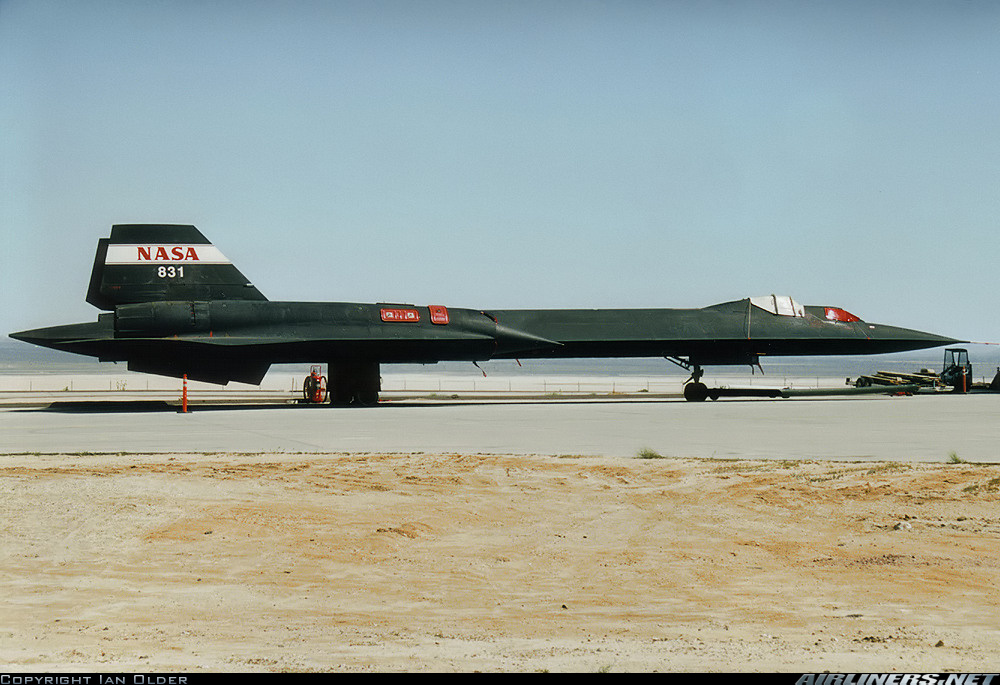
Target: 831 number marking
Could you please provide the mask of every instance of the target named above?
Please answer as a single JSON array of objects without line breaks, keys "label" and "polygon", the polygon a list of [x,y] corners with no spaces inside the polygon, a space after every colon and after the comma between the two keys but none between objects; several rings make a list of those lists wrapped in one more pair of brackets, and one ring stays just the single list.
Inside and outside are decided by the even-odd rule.
[{"label": "831 number marking", "polygon": [[160,266],[157,270],[158,277],[163,278],[184,278],[184,266],[177,267],[173,266]]}]

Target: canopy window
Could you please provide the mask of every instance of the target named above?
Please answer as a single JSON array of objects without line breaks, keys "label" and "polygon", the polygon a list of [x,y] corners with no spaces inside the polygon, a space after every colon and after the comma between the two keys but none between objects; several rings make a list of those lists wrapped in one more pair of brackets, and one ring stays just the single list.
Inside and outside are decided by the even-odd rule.
[{"label": "canopy window", "polygon": [[779,296],[773,295],[754,297],[749,298],[751,304],[768,312],[775,315],[793,317],[805,317],[805,307],[788,296]]}]

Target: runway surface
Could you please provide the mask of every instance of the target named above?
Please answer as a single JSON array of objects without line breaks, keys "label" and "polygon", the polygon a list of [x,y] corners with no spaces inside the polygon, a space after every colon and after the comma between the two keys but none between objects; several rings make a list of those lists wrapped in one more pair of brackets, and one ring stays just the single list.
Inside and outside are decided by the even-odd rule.
[{"label": "runway surface", "polygon": [[1000,394],[898,397],[810,398],[775,400],[726,400],[695,404],[673,399],[648,400],[479,402],[475,401],[391,402],[368,408],[345,408],[254,405],[197,407],[186,415],[162,403],[114,405],[107,403],[58,405],[51,408],[0,408],[0,453],[161,452],[353,452],[587,455],[633,457],[645,448],[666,457],[882,460],[946,462],[952,453],[967,461],[997,462],[1000,442]]}]

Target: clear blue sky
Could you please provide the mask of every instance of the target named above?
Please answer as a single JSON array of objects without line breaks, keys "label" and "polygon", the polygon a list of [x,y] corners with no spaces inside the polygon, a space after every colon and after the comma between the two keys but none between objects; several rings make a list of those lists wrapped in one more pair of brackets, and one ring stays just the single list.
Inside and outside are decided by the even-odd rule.
[{"label": "clear blue sky", "polygon": [[976,340],[1000,340],[996,271],[1000,255],[1000,3],[991,1],[679,2],[645,0],[484,2],[98,0],[0,0],[0,221],[2,235],[0,332],[93,319],[98,312],[83,302],[96,243],[116,222],[195,223],[270,299],[415,302],[474,307],[696,307],[774,291],[808,304],[837,304],[867,319]]}]

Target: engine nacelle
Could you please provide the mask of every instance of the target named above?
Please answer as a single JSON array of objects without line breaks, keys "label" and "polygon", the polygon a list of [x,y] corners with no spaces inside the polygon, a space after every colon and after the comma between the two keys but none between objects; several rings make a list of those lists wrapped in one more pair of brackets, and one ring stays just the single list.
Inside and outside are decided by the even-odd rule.
[{"label": "engine nacelle", "polygon": [[167,301],[121,305],[115,307],[115,328],[116,336],[127,337],[152,337],[210,331],[209,302],[189,302]]}]

